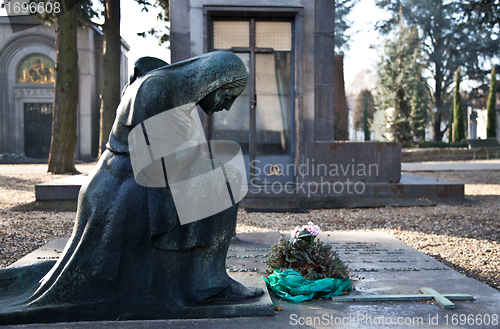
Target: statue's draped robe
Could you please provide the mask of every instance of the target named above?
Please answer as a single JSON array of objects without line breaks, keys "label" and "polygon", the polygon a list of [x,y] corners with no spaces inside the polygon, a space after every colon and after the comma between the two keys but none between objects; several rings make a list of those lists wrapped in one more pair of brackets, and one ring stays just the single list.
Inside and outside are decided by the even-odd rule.
[{"label": "statue's draped robe", "polygon": [[[143,121],[167,110],[190,103],[196,103],[212,91],[247,75],[244,65],[233,53],[214,52],[155,70],[133,82],[124,93],[106,150],[89,176],[89,182],[80,189],[76,221],[71,238],[56,264],[43,277],[43,265],[39,264],[6,270],[0,270],[0,323],[23,323],[23,318],[38,319],[42,322],[71,320],[80,318],[90,320],[103,318],[104,308],[115,318],[150,318],[155,311],[168,317],[182,308],[184,304],[213,296],[223,289],[228,279],[225,269],[225,258],[230,238],[235,228],[237,207],[233,207],[213,216],[185,225],[180,225],[169,188],[150,188],[136,184],[131,165],[128,144],[128,133]],[[16,290],[1,286],[10,282]],[[38,282],[37,275],[44,278]]]}]

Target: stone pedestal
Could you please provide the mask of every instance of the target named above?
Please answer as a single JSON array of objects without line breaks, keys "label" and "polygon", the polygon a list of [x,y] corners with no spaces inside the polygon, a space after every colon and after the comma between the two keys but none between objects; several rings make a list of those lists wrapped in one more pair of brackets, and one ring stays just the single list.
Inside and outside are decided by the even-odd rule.
[{"label": "stone pedestal", "polygon": [[477,139],[477,113],[473,111],[471,107],[469,107],[468,110],[468,138],[471,139]]}]

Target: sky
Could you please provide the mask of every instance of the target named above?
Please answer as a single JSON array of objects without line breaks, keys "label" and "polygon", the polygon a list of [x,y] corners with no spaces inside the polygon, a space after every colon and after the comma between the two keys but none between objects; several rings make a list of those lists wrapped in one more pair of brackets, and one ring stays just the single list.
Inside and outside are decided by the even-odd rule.
[{"label": "sky", "polygon": [[139,58],[145,56],[153,56],[170,63],[170,50],[165,47],[168,44],[158,45],[158,40],[153,36],[149,35],[145,38],[137,35],[138,32],[142,32],[150,30],[152,26],[159,27],[163,27],[157,21],[158,9],[150,8],[149,12],[141,11],[142,7],[135,2],[130,0],[121,1],[121,24],[120,28],[122,37],[131,48],[128,55],[129,72],[133,72],[133,63]]},{"label": "sky", "polygon": [[378,58],[376,47],[382,43],[382,38],[375,29],[375,25],[379,20],[388,18],[389,14],[375,5],[375,0],[361,0],[353,9],[347,19],[352,22],[351,29],[348,31],[354,34],[350,43],[350,49],[345,53],[344,62],[345,85],[349,86],[357,73],[366,68],[373,69]]}]

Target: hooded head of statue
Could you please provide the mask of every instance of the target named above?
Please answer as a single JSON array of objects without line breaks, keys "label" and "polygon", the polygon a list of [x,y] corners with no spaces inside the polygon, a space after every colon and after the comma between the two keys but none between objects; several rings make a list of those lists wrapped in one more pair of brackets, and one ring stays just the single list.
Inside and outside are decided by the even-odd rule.
[{"label": "hooded head of statue", "polygon": [[192,110],[195,105],[199,105],[205,113],[210,115],[224,109],[229,110],[235,100],[243,91],[247,83],[248,75],[243,61],[235,54],[225,51],[214,51],[170,65],[158,59],[149,57],[139,59],[136,63],[136,68],[127,86],[124,90],[121,102],[118,107],[115,121],[109,138],[108,149],[114,152],[123,153],[128,153],[127,136],[132,129],[146,120],[156,115],[174,108],[185,107]]}]

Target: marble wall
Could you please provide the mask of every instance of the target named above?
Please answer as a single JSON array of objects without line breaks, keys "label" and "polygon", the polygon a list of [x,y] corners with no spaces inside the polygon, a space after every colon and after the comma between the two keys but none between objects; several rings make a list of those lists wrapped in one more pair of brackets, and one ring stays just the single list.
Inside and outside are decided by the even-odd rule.
[{"label": "marble wall", "polygon": [[[22,17],[14,21],[4,17],[0,17],[0,154],[4,153],[25,154],[24,143],[24,122],[23,103],[53,103],[53,84],[38,84],[18,83],[16,77],[17,67],[28,56],[36,54],[42,54],[55,61],[56,57],[54,28],[49,26],[34,24]],[[78,28],[77,37],[79,81],[79,94],[77,132],[77,159],[89,161],[97,156],[99,114],[100,98],[100,73],[102,57],[98,52],[102,52],[102,33],[93,27]],[[122,89],[128,78],[127,69],[128,65],[126,54],[129,48],[124,42],[122,49],[122,73]],[[11,26],[16,25],[30,27],[19,32],[13,33]]]}]

